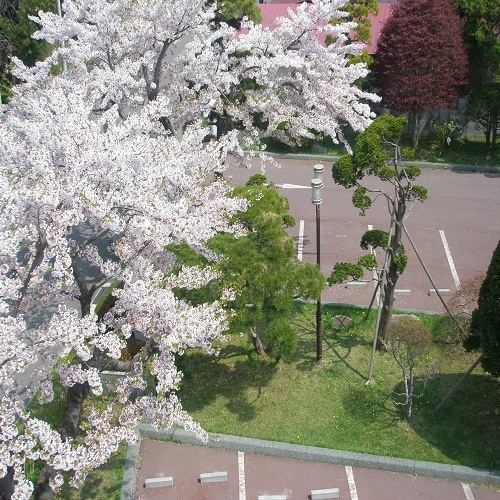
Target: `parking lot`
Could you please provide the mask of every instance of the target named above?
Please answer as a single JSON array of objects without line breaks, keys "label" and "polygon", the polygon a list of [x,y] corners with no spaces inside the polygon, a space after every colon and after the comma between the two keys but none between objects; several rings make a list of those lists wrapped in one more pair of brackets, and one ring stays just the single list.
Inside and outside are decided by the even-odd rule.
[{"label": "parking lot", "polygon": [[[459,480],[439,479],[416,474],[407,474],[328,463],[315,462],[237,451],[143,439],[141,443],[134,498],[146,500],[170,499],[175,500],[291,500],[308,499],[323,492],[319,498],[337,498],[347,500],[498,500],[500,494],[493,488],[470,485]],[[147,479],[170,478],[172,485],[160,487],[146,487]],[[202,482],[201,475],[212,474],[216,482]]]},{"label": "parking lot", "polygon": [[[428,199],[412,207],[405,223],[417,250],[438,289],[453,293],[465,279],[486,271],[500,236],[500,174],[427,169],[423,169],[417,181],[428,189]],[[365,252],[358,246],[362,236],[369,228],[388,230],[390,220],[385,199],[379,196],[363,218],[353,206],[351,199],[353,192],[335,184],[331,176],[332,162],[280,159],[281,168],[266,166],[265,175],[289,201],[290,211],[297,223],[289,232],[296,242],[303,261],[316,262],[315,208],[311,203],[310,181],[313,176],[313,165],[321,162],[324,166],[324,185],[320,210],[321,226],[321,265],[323,273],[328,276],[336,262],[354,262]],[[405,234],[402,240],[408,255],[408,265],[395,287],[403,293],[396,298],[395,308],[445,312],[437,295],[429,295],[433,286]],[[369,305],[376,284],[372,281],[363,288],[347,288],[345,283],[332,286],[323,292],[323,301],[364,305]],[[252,175],[260,172],[260,160],[254,159],[252,169],[231,167],[225,175],[232,178],[235,184],[244,183]],[[382,188],[382,183],[371,178],[363,182],[373,189]],[[369,280],[372,276],[366,271],[364,279]],[[381,266],[383,259],[381,255],[378,260]]]}]

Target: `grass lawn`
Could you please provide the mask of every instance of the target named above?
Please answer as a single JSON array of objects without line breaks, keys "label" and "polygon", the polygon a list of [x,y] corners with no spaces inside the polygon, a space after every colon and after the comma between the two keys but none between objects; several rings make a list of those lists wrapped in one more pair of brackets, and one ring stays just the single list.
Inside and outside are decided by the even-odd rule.
[{"label": "grass lawn", "polygon": [[[462,145],[457,144],[447,148],[438,148],[432,141],[424,139],[420,140],[418,148],[414,152],[415,156],[414,161],[422,161],[442,163],[476,165],[496,166],[500,165],[500,157],[497,150],[495,153],[487,152],[485,146],[485,139],[477,138],[466,138]],[[303,153],[316,153],[319,151],[314,146],[322,148],[322,154],[337,156],[343,155],[347,152],[344,146],[335,144],[329,138],[319,142],[308,142],[301,148],[292,149],[281,143],[272,139],[264,140],[267,145],[267,151],[279,153],[284,152],[288,153],[292,152]],[[350,145],[354,145],[356,135],[350,135],[346,137]],[[410,143],[402,145],[405,147],[410,147]]]},{"label": "grass lawn", "polygon": [[[364,310],[324,308],[324,327],[323,362],[315,362],[315,306],[299,305],[300,311],[295,324],[300,334],[298,350],[292,358],[276,362],[257,359],[246,337],[233,337],[222,347],[218,357],[209,356],[197,350],[186,353],[181,361],[185,377],[180,394],[184,407],[207,431],[330,448],[486,468],[500,468],[500,381],[489,376],[477,368],[462,387],[439,413],[433,414],[433,410],[457,379],[470,366],[477,356],[456,348],[435,347],[422,364],[438,363],[440,370],[428,385],[423,397],[419,398],[415,406],[415,416],[409,424],[403,417],[401,409],[393,403],[391,391],[401,383],[399,369],[391,355],[377,353],[373,371],[373,385],[365,386],[371,352],[375,315],[363,322]],[[353,318],[353,324],[348,330],[333,330],[330,318],[336,314],[345,314]],[[425,322],[431,331],[439,329],[440,317],[426,317]]]},{"label": "grass lawn", "polygon": [[87,500],[92,499],[101,500],[119,500],[121,496],[121,492],[127,447],[123,444],[117,453],[103,466],[95,470],[89,475],[81,488],[77,489],[71,488],[66,484],[56,496],[57,500],[69,499],[74,500]]}]

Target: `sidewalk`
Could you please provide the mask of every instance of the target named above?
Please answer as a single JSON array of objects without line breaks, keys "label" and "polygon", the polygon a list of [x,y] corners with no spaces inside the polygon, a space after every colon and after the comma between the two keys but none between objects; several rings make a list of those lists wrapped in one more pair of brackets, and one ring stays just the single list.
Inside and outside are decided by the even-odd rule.
[{"label": "sidewalk", "polygon": [[[201,447],[228,450],[235,452],[297,460],[302,461],[378,470],[388,472],[399,473],[458,481],[468,483],[468,482],[500,486],[500,472],[461,466],[387,457],[307,446],[225,435],[218,435],[204,444],[199,440],[193,434],[180,429],[171,429],[163,431],[156,431],[150,426],[140,425],[138,431],[141,438],[179,443]],[[139,463],[144,464],[140,459],[140,444],[129,446],[125,467],[121,496],[121,500],[130,500],[135,498],[136,484],[136,478]],[[197,464],[192,463],[192,468]]]}]

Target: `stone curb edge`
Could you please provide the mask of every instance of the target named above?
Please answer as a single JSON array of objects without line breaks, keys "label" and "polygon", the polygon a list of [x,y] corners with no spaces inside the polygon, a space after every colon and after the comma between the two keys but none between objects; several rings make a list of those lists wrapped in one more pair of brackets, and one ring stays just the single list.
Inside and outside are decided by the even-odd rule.
[{"label": "stone curb edge", "polygon": [[[463,466],[381,456],[286,443],[220,434],[211,434],[207,443],[203,443],[194,433],[179,429],[155,430],[152,426],[141,424],[137,428],[138,436],[147,438],[185,444],[232,450],[298,460],[337,464],[402,473],[419,475],[499,486],[500,482],[500,471],[482,469]],[[140,444],[135,444],[128,447],[121,493],[121,500],[132,500],[134,496],[137,464]]]},{"label": "stone curb edge", "polygon": [[[495,173],[500,174],[500,166],[471,165],[463,164],[453,164],[429,162],[414,161],[412,162],[406,162],[416,165],[421,168],[440,169],[456,171],[460,171],[486,173]],[[273,158],[305,160],[312,160],[326,162],[335,162],[339,157],[335,156],[316,154],[279,153],[274,153],[263,151],[261,152],[251,152],[252,156],[257,156],[262,153]]]},{"label": "stone curb edge", "polygon": [[[348,303],[325,301],[321,301],[321,305],[325,306],[340,307],[349,309],[358,310],[367,310],[369,306],[363,305],[359,305]],[[394,313],[399,314],[408,314],[412,313],[417,314],[423,314],[435,316],[440,315],[445,315],[446,312],[420,310],[414,309],[403,309],[394,307]],[[299,298],[293,300],[296,302],[307,304],[317,304],[317,300],[307,300]],[[372,308],[375,312],[378,307],[374,306]]]}]

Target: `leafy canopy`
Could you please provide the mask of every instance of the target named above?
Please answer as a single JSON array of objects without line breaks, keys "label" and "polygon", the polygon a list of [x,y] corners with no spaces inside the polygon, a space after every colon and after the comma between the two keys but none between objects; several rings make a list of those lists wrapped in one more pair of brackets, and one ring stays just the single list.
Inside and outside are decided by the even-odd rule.
[{"label": "leafy canopy", "polygon": [[483,83],[498,82],[500,78],[500,39],[499,35],[500,19],[500,5],[497,0],[453,0],[457,6],[461,15],[464,19],[464,33],[469,59],[471,85],[475,87]]},{"label": "leafy canopy", "polygon": [[391,115],[386,115],[377,118],[364,132],[360,133],[356,139],[352,155],[345,154],[333,164],[332,173],[335,182],[347,188],[358,187],[354,192],[352,200],[355,207],[364,215],[373,202],[368,194],[368,189],[360,184],[365,175],[372,175],[393,185],[399,195],[410,201],[424,201],[427,197],[427,189],[412,182],[420,175],[420,168],[415,165],[408,165],[402,164],[401,150],[398,145],[407,122],[406,117],[395,117]]},{"label": "leafy canopy", "polygon": [[400,0],[394,7],[390,17],[383,26],[377,45],[377,63],[374,76],[385,106],[395,111],[414,114],[419,110],[434,110],[447,106],[456,99],[462,86],[466,83],[467,61],[460,17],[450,0]]},{"label": "leafy canopy", "polygon": [[295,246],[291,237],[287,234],[285,227],[296,224],[288,213],[289,208],[288,201],[271,186],[264,186],[265,178],[260,174],[256,175],[244,186],[235,187],[233,191],[234,196],[248,200],[249,206],[245,212],[238,213],[233,219],[234,223],[242,224],[247,232],[244,236],[236,237],[230,234],[221,234],[214,237],[208,244],[209,249],[220,255],[217,266],[225,287],[234,288],[237,293],[230,307],[234,310],[230,323],[230,331],[239,332],[254,329],[268,349],[268,353],[278,357],[290,355],[296,347],[296,334],[291,324],[294,297],[298,296],[308,299],[318,299],[326,281],[318,267],[312,264],[299,262],[295,259]]}]

